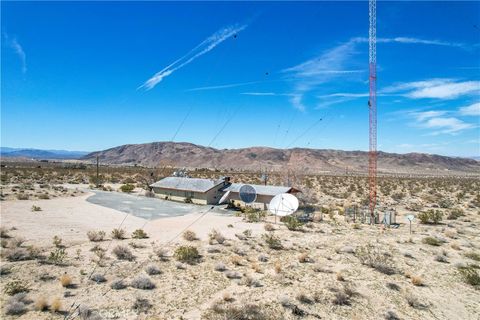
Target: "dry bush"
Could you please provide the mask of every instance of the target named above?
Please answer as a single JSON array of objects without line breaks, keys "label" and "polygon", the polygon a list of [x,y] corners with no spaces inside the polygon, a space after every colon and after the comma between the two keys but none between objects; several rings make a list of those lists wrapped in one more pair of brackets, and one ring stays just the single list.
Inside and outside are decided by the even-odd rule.
[{"label": "dry bush", "polygon": [[4,307],[5,311],[5,314],[10,315],[20,315],[26,312],[27,310],[26,302],[25,301],[26,295],[22,293],[19,293],[8,299]]},{"label": "dry bush", "polygon": [[112,251],[113,254],[120,260],[126,260],[131,261],[135,259],[135,257],[128,247],[121,245],[117,245]]},{"label": "dry bush", "polygon": [[472,252],[474,251],[466,253],[465,252],[465,257],[469,258],[475,261],[480,261],[480,254],[476,252]]},{"label": "dry bush", "polygon": [[73,281],[71,277],[67,274],[62,274],[64,275],[60,276],[59,280],[62,286],[62,287],[66,287],[66,288],[71,286]]},{"label": "dry bush", "polygon": [[394,311],[390,310],[385,313],[385,320],[400,320],[399,316],[394,312]]},{"label": "dry bush", "polygon": [[121,240],[126,239],[126,230],[124,229],[120,229],[116,228],[112,230],[111,235],[113,239],[116,239]]},{"label": "dry bush", "polygon": [[260,281],[252,276],[251,275],[247,275],[243,280],[243,284],[249,287],[260,287],[261,285]]},{"label": "dry bush", "polygon": [[227,302],[230,302],[234,300],[230,292],[224,292],[222,295],[222,299]]},{"label": "dry bush", "polygon": [[237,271],[229,270],[225,272],[225,276],[230,279],[238,279],[242,277],[242,275]]},{"label": "dry bush", "polygon": [[105,237],[106,233],[103,231],[102,231],[91,230],[87,232],[87,236],[90,241],[95,242],[103,241]]},{"label": "dry bush", "polygon": [[217,301],[202,315],[202,319],[217,320],[254,320],[271,320],[278,319],[282,316],[279,314],[274,314],[272,310],[259,305],[255,305],[248,303],[243,303],[239,305],[226,304],[224,301]]},{"label": "dry bush", "polygon": [[298,259],[300,263],[304,263],[311,262],[311,258],[309,257],[308,253],[301,253],[298,258]]},{"label": "dry bush", "polygon": [[132,307],[132,309],[138,312],[139,313],[147,313],[148,311],[152,306],[148,299],[142,298],[137,297]]},{"label": "dry bush", "polygon": [[233,265],[240,266],[242,265],[242,258],[238,255],[233,255],[230,257],[230,261]]},{"label": "dry bush", "polygon": [[39,296],[35,301],[34,308],[35,306],[35,310],[40,311],[44,311],[48,309],[48,304],[47,299],[43,296]]},{"label": "dry bush", "polygon": [[263,269],[261,267],[258,263],[252,263],[251,266],[253,270],[257,273],[263,273]]},{"label": "dry bush", "polygon": [[57,297],[52,300],[50,307],[50,311],[54,313],[56,313],[60,311],[62,307],[62,303],[60,299],[60,298]]},{"label": "dry bush", "polygon": [[122,279],[117,279],[112,282],[110,286],[112,289],[117,290],[125,289],[127,286]]},{"label": "dry bush", "polygon": [[457,243],[452,243],[451,246],[452,249],[457,250],[461,250],[460,245]]},{"label": "dry bush", "polygon": [[210,244],[213,244],[213,241],[215,241],[219,244],[223,244],[224,243],[226,239],[225,238],[221,233],[214,229],[213,228],[209,234],[209,238]]},{"label": "dry bush", "polygon": [[407,302],[409,305],[410,306],[416,309],[422,309],[426,308],[426,305],[421,302],[418,298],[410,293],[407,292],[405,298]]},{"label": "dry bush", "polygon": [[41,207],[34,205],[32,205],[31,210],[33,212],[37,212],[42,210]]},{"label": "dry bush", "polygon": [[314,303],[314,299],[309,295],[306,293],[302,291],[296,295],[296,299],[302,303],[309,304],[310,304]]},{"label": "dry bush", "polygon": [[413,285],[418,286],[423,286],[424,284],[423,279],[419,276],[411,276],[411,281]]},{"label": "dry bush", "polygon": [[277,274],[281,273],[282,271],[282,266],[281,262],[277,260],[274,265],[274,269]]},{"label": "dry bush", "polygon": [[383,253],[376,247],[370,244],[369,245],[357,248],[356,255],[359,259],[362,264],[369,266],[382,273],[389,275],[396,273],[395,268],[390,256]]},{"label": "dry bush", "polygon": [[341,272],[337,272],[336,275],[336,279],[339,281],[343,281],[341,282],[345,281],[345,279],[342,273]]},{"label": "dry bush", "polygon": [[400,291],[400,286],[395,283],[392,283],[390,282],[386,284],[387,288],[388,288],[395,291]]},{"label": "dry bush", "polygon": [[0,238],[10,238],[9,231],[6,227],[0,227]]},{"label": "dry bush", "polygon": [[96,273],[94,274],[89,278],[93,281],[97,283],[102,283],[107,281],[104,275],[99,273]]},{"label": "dry bush", "polygon": [[196,236],[195,232],[194,232],[190,230],[186,230],[183,234],[183,238],[188,241],[192,241],[197,240],[197,236]]},{"label": "dry bush", "polygon": [[149,275],[156,275],[161,274],[161,270],[155,265],[151,264],[146,267],[145,272]]},{"label": "dry bush", "polygon": [[267,231],[273,231],[275,230],[274,226],[270,223],[266,223],[264,226],[264,229]]},{"label": "dry bush", "polygon": [[155,285],[150,278],[144,275],[140,275],[131,281],[130,286],[137,289],[147,290],[151,290],[155,288],[156,287]]},{"label": "dry bush", "polygon": [[158,246],[153,248],[153,252],[160,260],[164,261],[168,259],[168,250],[164,248]]},{"label": "dry bush", "polygon": [[216,264],[214,268],[215,272],[216,271],[222,272],[226,270],[226,267],[224,263],[220,262]]},{"label": "dry bush", "polygon": [[268,256],[264,254],[260,254],[258,257],[258,261],[263,262],[268,262]]}]

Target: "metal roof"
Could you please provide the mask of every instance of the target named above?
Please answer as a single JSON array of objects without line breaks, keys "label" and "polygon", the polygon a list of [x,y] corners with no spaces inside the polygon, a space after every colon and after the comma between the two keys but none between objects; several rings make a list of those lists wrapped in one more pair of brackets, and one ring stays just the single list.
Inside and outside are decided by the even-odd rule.
[{"label": "metal roof", "polygon": [[186,191],[201,192],[206,192],[212,188],[224,182],[221,180],[214,180],[197,178],[177,177],[167,177],[150,185],[152,187],[180,190]]},{"label": "metal roof", "polygon": [[[257,193],[257,195],[263,195],[274,196],[278,194],[284,193],[288,193],[292,188],[292,187],[279,186],[263,185],[259,185],[249,184],[254,187]],[[233,183],[222,189],[222,191],[229,191],[233,192],[238,193],[240,188],[240,187],[244,185],[245,184],[241,184]]]}]

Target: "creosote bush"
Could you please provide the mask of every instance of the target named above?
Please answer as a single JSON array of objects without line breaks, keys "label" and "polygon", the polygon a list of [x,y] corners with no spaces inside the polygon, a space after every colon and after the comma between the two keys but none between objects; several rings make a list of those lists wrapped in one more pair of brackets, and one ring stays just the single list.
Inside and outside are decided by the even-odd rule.
[{"label": "creosote bush", "polygon": [[286,216],[281,218],[281,221],[284,223],[288,230],[295,231],[301,230],[303,223],[298,220],[297,217],[290,215],[291,216]]},{"label": "creosote bush", "polygon": [[200,257],[199,253],[197,248],[192,246],[181,246],[177,247],[174,253],[174,256],[177,260],[182,262],[191,264],[197,262]]},{"label": "creosote bush", "polygon": [[121,191],[125,193],[129,193],[133,191],[135,188],[136,187],[132,184],[129,183],[122,185],[120,188]]},{"label": "creosote bush", "polygon": [[127,286],[122,279],[117,279],[112,282],[110,286],[112,289],[117,290],[125,289]]},{"label": "creosote bush", "polygon": [[27,283],[23,281],[18,279],[15,279],[5,284],[4,289],[4,293],[11,296],[24,292],[28,292],[30,291],[29,287]]},{"label": "creosote bush", "polygon": [[423,243],[434,246],[439,246],[443,243],[441,241],[434,237],[425,237],[422,241]]},{"label": "creosote bush", "polygon": [[146,232],[142,229],[136,229],[132,234],[132,238],[137,239],[144,239],[148,238],[148,236]]},{"label": "creosote bush", "polygon": [[116,228],[112,230],[111,235],[113,239],[117,239],[121,240],[126,239],[126,231],[124,229],[120,229]]},{"label": "creosote bush", "polygon": [[161,271],[157,266],[152,264],[153,265],[148,265],[145,270],[145,272],[149,275],[157,275],[161,273]]},{"label": "creosote bush", "polygon": [[468,265],[470,266],[462,267],[458,268],[459,273],[461,276],[464,282],[468,284],[476,287],[480,286],[480,274],[476,267],[472,265]]},{"label": "creosote bush", "polygon": [[281,241],[279,237],[274,235],[275,234],[263,234],[262,237],[265,242],[269,247],[270,248],[275,250],[279,250],[283,248]]},{"label": "creosote bush", "polygon": [[417,216],[421,223],[426,224],[436,224],[440,223],[443,217],[443,213],[439,210],[435,210],[431,209],[424,212],[419,213]]}]

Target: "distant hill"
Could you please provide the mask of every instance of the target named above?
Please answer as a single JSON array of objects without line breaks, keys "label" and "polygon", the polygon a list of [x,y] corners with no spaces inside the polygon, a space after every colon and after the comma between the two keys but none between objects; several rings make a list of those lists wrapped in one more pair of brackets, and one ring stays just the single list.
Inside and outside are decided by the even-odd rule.
[{"label": "distant hill", "polygon": [[[291,149],[279,149],[264,147],[253,147],[238,149],[218,149],[187,143],[161,142],[152,143],[124,145],[86,155],[81,159],[93,161],[98,154],[101,163],[114,164],[135,164],[150,167],[170,166],[192,168],[210,168],[244,170],[258,170],[262,169],[275,170],[284,170],[288,168],[302,171],[306,173],[324,172],[329,173],[360,172],[367,173],[368,159],[368,152],[297,148]],[[378,171],[386,173],[451,174],[480,173],[480,162],[472,159],[449,157],[437,155],[417,153],[399,154],[378,152]]]},{"label": "distant hill", "polygon": [[25,149],[18,148],[0,147],[0,157],[19,158],[44,159],[58,159],[56,160],[65,159],[77,159],[85,156],[89,152],[78,151],[56,150]]}]

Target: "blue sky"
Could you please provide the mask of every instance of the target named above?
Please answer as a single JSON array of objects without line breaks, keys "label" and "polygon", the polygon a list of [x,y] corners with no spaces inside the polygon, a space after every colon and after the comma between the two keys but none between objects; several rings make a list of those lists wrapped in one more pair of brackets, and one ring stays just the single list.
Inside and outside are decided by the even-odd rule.
[{"label": "blue sky", "polygon": [[[217,148],[232,148],[254,146],[326,148],[352,150],[368,150],[368,2],[251,3],[221,2],[217,3],[101,2],[2,2],[1,146],[94,151],[124,144],[157,141],[185,141]],[[480,156],[480,2],[421,2],[379,2],[377,7],[378,121],[378,145],[380,150],[399,153],[422,152],[461,156]]]}]

